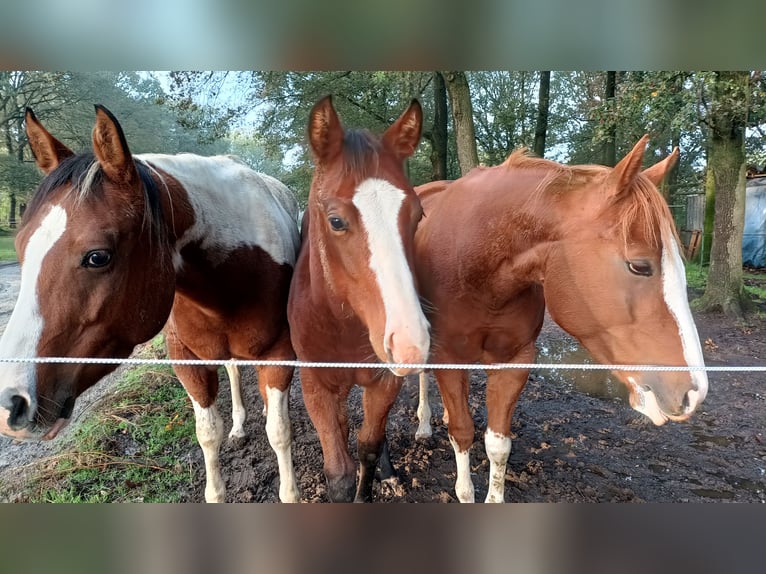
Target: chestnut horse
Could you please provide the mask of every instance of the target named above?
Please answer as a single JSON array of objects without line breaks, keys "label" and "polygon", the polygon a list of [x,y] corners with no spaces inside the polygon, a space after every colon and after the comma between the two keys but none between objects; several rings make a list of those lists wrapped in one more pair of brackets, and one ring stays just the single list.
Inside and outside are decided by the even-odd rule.
[{"label": "chestnut horse", "polygon": [[[170,359],[294,359],[286,316],[287,295],[299,244],[296,200],[284,185],[267,175],[257,173],[229,157],[201,157],[193,154],[132,156],[119,123],[107,109],[97,105],[92,153],[76,154],[46,131],[30,109],[26,115],[26,131],[37,162],[45,176],[28,207],[15,242],[21,265],[20,295],[0,343],[1,357],[59,357],[124,358],[164,327]],[[116,366],[76,363],[0,364],[0,433],[23,439],[52,439],[69,420],[76,398]],[[215,404],[219,383],[216,367],[176,366],[175,372],[191,398],[196,418],[196,433],[204,454],[207,477],[205,500],[224,501],[225,488],[217,459],[225,428]],[[267,411],[266,432],[279,462],[281,501],[299,500],[292,462],[288,394],[293,368],[259,367],[259,386]],[[238,370],[229,367],[235,418],[230,438],[244,437]]]},{"label": "chestnut horse", "polygon": [[[307,131],[315,167],[302,229],[303,240],[289,297],[288,314],[294,348],[301,361],[423,363],[428,355],[430,336],[413,277],[413,236],[422,215],[421,205],[403,169],[403,161],[415,151],[420,139],[423,112],[417,100],[378,138],[366,131],[344,130],[329,96],[319,101],[312,110]],[[371,501],[374,471],[384,446],[387,415],[401,388],[404,375],[416,370],[405,368],[302,368],[300,375],[305,405],[320,439],[330,501]],[[358,435],[359,481],[355,494],[355,466],[348,450],[349,427],[347,398],[354,384],[363,387],[364,420]]]},{"label": "chestnut horse", "polygon": [[[669,207],[656,188],[677,158],[677,148],[668,158],[642,172],[641,165],[648,139],[646,135],[616,167],[566,166],[515,151],[501,166],[478,168],[454,182],[436,182],[417,188],[426,215],[417,231],[415,245],[418,278],[424,300],[432,305],[433,363],[534,363],[535,341],[542,327],[546,306],[553,320],[581,343],[602,364],[704,366],[700,343],[687,300],[685,272]],[[615,374],[630,390],[630,405],[657,424],[687,419],[707,395],[708,383],[704,370],[665,372],[615,370]],[[487,502],[504,501],[505,468],[511,447],[511,418],[529,372],[526,368],[487,371],[486,403],[488,420],[484,443],[491,466]],[[468,407],[468,379],[466,371],[434,370],[449,420],[447,430],[457,458],[456,494],[461,502],[472,502],[475,496],[469,468],[469,452],[475,429]]]}]

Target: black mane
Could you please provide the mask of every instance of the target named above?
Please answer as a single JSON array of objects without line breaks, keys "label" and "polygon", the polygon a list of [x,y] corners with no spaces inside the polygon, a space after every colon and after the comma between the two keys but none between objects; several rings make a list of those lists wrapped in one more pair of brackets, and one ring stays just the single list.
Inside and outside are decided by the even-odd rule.
[{"label": "black mane", "polygon": [[[48,200],[54,191],[63,186],[70,186],[69,197],[73,197],[78,202],[92,197],[98,200],[103,199],[103,171],[97,164],[94,154],[90,151],[65,158],[53,171],[44,178],[30,200],[24,215],[25,220],[31,218]],[[141,180],[150,219],[155,234],[161,233],[163,219],[160,198],[160,191],[157,183],[152,176],[152,169],[144,162],[134,158],[138,173]],[[86,187],[84,187],[88,175],[92,170],[92,176]]]}]

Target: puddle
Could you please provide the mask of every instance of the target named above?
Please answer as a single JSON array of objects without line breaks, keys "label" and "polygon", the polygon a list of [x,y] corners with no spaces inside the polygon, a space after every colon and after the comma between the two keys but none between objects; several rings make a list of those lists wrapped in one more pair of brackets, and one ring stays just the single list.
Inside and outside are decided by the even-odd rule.
[{"label": "puddle", "polygon": [[707,489],[704,488],[700,489],[691,489],[691,492],[699,496],[713,499],[724,500],[729,500],[735,498],[735,493],[730,491],[711,489]]},{"label": "puddle", "polygon": [[[572,386],[579,391],[589,395],[610,400],[617,399],[628,404],[628,392],[624,385],[613,375],[609,371],[597,370],[546,369],[532,371],[540,376],[553,382]],[[537,343],[537,363],[588,364],[596,363],[587,351],[575,340],[567,336],[543,341],[541,336]]]},{"label": "puddle", "polygon": [[720,447],[727,447],[741,443],[741,438],[730,436],[720,436],[708,434],[703,432],[695,425],[693,425],[692,435],[694,436],[695,442],[691,445],[698,450],[706,451],[710,449],[712,445]]}]

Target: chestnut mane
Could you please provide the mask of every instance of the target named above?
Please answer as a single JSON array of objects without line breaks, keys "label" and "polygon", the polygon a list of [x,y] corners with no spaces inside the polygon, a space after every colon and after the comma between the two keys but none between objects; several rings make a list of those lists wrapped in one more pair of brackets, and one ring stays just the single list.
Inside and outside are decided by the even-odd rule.
[{"label": "chestnut mane", "polygon": [[[680,243],[672,215],[666,201],[649,179],[640,175],[633,179],[629,187],[621,190],[612,196],[609,206],[614,225],[626,243],[636,225],[641,225],[641,230],[649,243],[657,248],[666,240],[673,240]],[[525,147],[511,153],[501,166],[507,169],[535,169],[547,172],[533,196],[574,192],[587,193],[595,187],[601,185],[611,172],[611,168],[599,165],[583,165],[569,166],[547,159],[531,156]]]}]

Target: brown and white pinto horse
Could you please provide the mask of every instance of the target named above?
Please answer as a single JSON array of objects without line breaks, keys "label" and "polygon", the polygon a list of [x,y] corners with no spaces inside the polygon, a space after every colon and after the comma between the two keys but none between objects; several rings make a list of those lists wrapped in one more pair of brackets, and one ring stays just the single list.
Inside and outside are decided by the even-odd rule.
[{"label": "brown and white pinto horse", "polygon": [[[26,130],[36,161],[46,176],[29,204],[15,242],[22,266],[19,298],[0,343],[1,357],[66,357],[123,358],[165,326],[169,356],[173,359],[294,359],[286,316],[286,302],[299,242],[297,227],[297,203],[288,189],[274,178],[255,172],[229,157],[202,157],[190,154],[132,156],[118,121],[103,106],[97,106],[92,153],[75,154],[43,128],[30,109],[26,116]],[[22,439],[52,439],[68,421],[77,397],[113,369],[115,365],[0,363],[0,433]],[[207,477],[205,496],[208,501],[224,501],[225,488],[217,457],[225,430],[215,403],[219,385],[216,367],[176,366],[175,371],[191,398],[196,417],[196,433],[204,454]],[[263,367],[258,368],[259,387],[267,410],[266,434],[278,458],[281,501],[297,501],[299,497],[292,464],[288,396],[293,368]],[[243,436],[244,408],[241,404],[238,369],[229,367],[234,407],[232,438]]]},{"label": "brown and white pinto horse", "polygon": [[[300,361],[422,363],[427,359],[430,340],[428,325],[422,312],[413,277],[413,235],[422,215],[420,203],[404,172],[403,161],[415,151],[421,134],[422,111],[416,100],[378,139],[366,131],[344,130],[328,96],[317,103],[311,112],[307,133],[316,166],[302,228],[303,240],[290,293],[288,312],[293,344]],[[321,441],[329,498],[333,501],[350,501],[354,495],[356,469],[348,450],[349,429],[347,399],[353,385],[363,386],[364,421],[358,434],[359,482],[354,500],[371,501],[373,475],[385,443],[385,429],[388,413],[402,385],[402,376],[415,370],[403,369],[305,368],[301,368],[301,384],[306,407]]]},{"label": "brown and white pinto horse", "polygon": [[[700,343],[687,301],[685,274],[669,209],[656,188],[677,158],[677,149],[666,159],[642,172],[641,165],[648,138],[644,137],[615,168],[596,166],[567,166],[515,152],[500,166],[476,169],[454,182],[435,182],[416,189],[426,214],[417,231],[415,245],[418,278],[423,298],[432,306],[433,363],[533,363],[535,356],[535,341],[541,329],[546,306],[553,320],[582,343],[597,361],[606,364],[689,366],[704,366]],[[614,373],[630,389],[630,405],[657,424],[687,419],[707,395],[708,383],[705,371],[652,372],[619,370]],[[487,503],[504,501],[505,469],[511,446],[511,419],[529,370],[509,369],[487,372],[486,406],[489,418],[484,440],[491,467]],[[457,459],[456,496],[465,503],[475,500],[468,455],[475,427],[468,409],[468,373],[443,369],[434,371],[449,419],[448,431]]]}]

